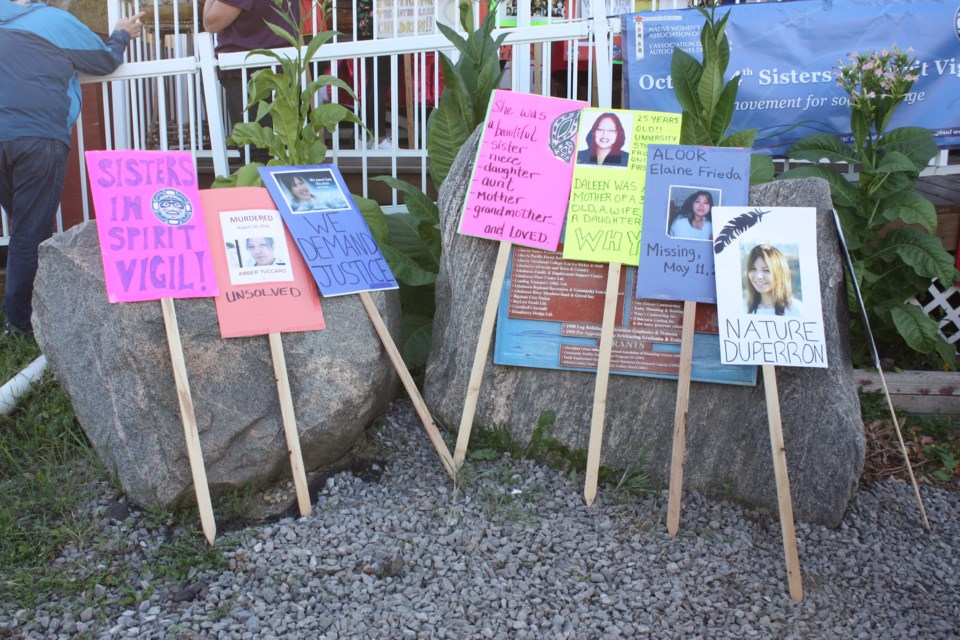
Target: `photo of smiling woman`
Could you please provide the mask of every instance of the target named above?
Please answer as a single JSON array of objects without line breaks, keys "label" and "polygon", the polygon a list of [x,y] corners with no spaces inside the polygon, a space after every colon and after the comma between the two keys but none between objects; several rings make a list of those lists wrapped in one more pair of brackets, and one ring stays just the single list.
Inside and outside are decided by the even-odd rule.
[{"label": "photo of smiling woman", "polygon": [[747,314],[772,315],[788,317],[802,317],[804,313],[802,301],[794,295],[793,277],[788,259],[781,250],[769,244],[758,244],[751,249],[745,261],[745,298]]},{"label": "photo of smiling woman", "polygon": [[598,117],[585,137],[587,148],[579,151],[577,155],[577,164],[582,164],[627,167],[629,162],[629,153],[623,149],[628,137],[626,130],[617,114],[607,112]]}]

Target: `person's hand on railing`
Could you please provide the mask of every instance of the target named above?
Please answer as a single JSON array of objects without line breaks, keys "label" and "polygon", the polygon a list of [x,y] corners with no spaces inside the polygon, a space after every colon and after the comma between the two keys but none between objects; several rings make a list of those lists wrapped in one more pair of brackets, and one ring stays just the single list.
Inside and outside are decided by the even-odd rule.
[{"label": "person's hand on railing", "polygon": [[132,39],[137,37],[141,34],[142,28],[141,18],[145,15],[145,12],[138,12],[137,14],[118,20],[114,28],[114,31],[127,31]]}]

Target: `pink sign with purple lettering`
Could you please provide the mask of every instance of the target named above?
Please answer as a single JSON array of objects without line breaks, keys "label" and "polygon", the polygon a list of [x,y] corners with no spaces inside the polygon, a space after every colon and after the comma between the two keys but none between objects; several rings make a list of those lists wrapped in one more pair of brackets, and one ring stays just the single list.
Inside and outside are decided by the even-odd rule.
[{"label": "pink sign with purple lettering", "polygon": [[575,154],[580,110],[587,105],[579,101],[496,90],[490,102],[471,182],[459,228],[460,233],[553,251],[557,248],[567,208]]},{"label": "pink sign with purple lettering", "polygon": [[108,298],[109,302],[131,302],[175,298],[211,297],[218,294],[203,215],[201,211],[196,171],[191,153],[176,151],[89,151],[85,154],[94,203]]}]

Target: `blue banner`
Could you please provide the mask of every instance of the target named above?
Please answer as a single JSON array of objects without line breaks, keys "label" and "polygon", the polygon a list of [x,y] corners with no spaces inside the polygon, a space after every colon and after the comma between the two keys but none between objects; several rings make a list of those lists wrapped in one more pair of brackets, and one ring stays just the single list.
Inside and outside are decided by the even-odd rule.
[{"label": "blue banner", "polygon": [[[932,129],[939,148],[960,146],[960,4],[955,0],[926,0],[918,2],[899,0],[806,0],[802,1],[736,5],[717,9],[717,17],[730,10],[726,31],[730,44],[730,59],[725,80],[740,72],[741,80],[731,130],[760,129],[753,150],[781,156],[792,143],[817,131],[849,136],[850,127],[846,93],[836,84],[835,73],[852,52],[882,51],[896,45],[916,57],[920,76],[904,104],[899,108],[889,127],[920,126]],[[705,19],[696,9],[633,13],[623,17],[624,101],[629,109],[681,111],[673,90],[670,66],[674,46],[702,60],[700,32]]]}]

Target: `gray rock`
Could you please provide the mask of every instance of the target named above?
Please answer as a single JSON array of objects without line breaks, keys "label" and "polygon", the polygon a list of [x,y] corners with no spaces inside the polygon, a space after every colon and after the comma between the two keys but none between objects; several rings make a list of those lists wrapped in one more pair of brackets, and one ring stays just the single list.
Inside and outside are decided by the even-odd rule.
[{"label": "gray rock", "polygon": [[[829,369],[777,368],[777,378],[795,519],[836,526],[855,492],[864,461],[865,442],[851,363],[843,268],[832,217],[829,187],[822,179],[774,182],[751,190],[750,203],[767,206],[815,206],[818,210],[818,252]],[[455,429],[459,424],[498,247],[496,242],[457,234],[456,230],[469,182],[477,140],[477,132],[461,151],[439,194],[444,253],[437,283],[437,304],[432,349],[426,371],[424,397],[436,418]],[[684,488],[719,494],[777,514],[777,500],[762,380],[755,388],[692,382],[687,427]],[[544,410],[557,413],[552,435],[573,448],[588,448],[595,374],[493,365],[491,346],[484,373],[475,421],[483,425],[508,424],[515,438],[527,442]],[[642,459],[651,473],[665,482],[669,475],[677,384],[673,380],[613,375],[609,381],[601,464],[621,469]]]},{"label": "gray rock", "polygon": [[[168,345],[159,302],[111,304],[107,301],[95,221],[54,236],[42,245],[34,299],[34,324],[37,340],[70,399],[78,419],[104,464],[116,475],[129,499],[136,504],[165,507],[194,499],[194,492]],[[208,481],[212,494],[251,483],[260,487],[279,477],[290,478],[290,466],[268,336],[221,340],[212,297],[174,301]],[[327,330],[284,334],[282,340],[305,467],[308,471],[335,461],[350,450],[368,423],[383,412],[396,390],[397,376],[357,295],[324,299],[322,304]],[[401,330],[398,294],[392,292],[371,295],[395,340]]]}]

